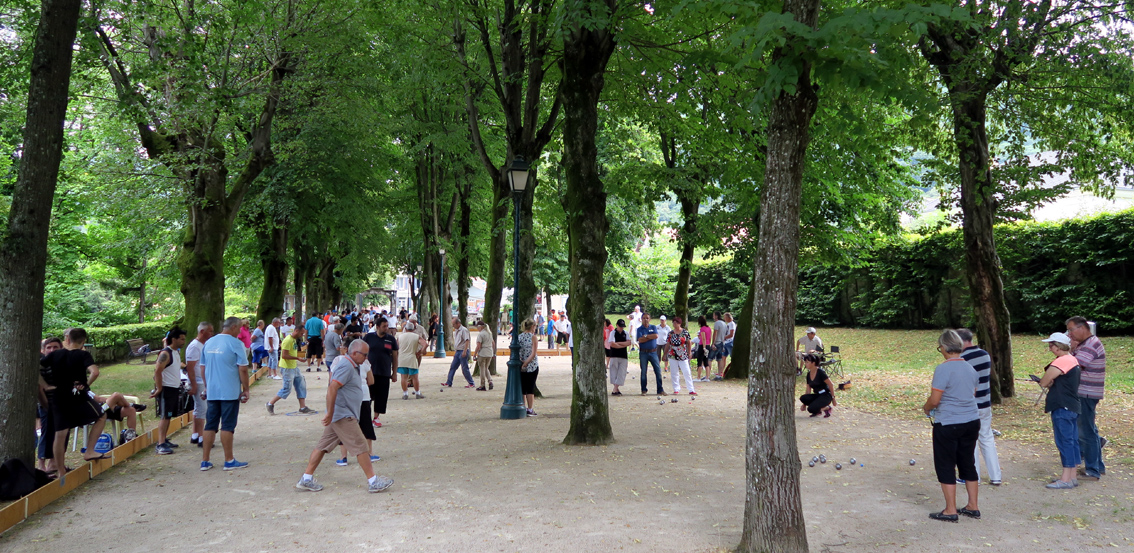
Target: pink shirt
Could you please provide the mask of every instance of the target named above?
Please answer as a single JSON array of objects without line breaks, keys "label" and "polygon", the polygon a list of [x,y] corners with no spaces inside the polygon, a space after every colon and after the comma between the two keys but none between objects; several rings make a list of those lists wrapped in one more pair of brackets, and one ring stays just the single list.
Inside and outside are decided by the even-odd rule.
[{"label": "pink shirt", "polygon": [[699,332],[699,339],[702,346],[708,347],[711,343],[712,335],[712,331],[711,327],[707,326],[701,326]]},{"label": "pink shirt", "polygon": [[239,340],[244,344],[246,348],[250,348],[251,344],[251,334],[247,326],[242,326],[237,336],[238,340]]}]

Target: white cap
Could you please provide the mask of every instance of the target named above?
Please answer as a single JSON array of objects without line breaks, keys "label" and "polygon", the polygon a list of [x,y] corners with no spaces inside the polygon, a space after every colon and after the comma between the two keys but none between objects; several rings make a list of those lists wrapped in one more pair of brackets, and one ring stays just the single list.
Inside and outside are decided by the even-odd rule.
[{"label": "white cap", "polygon": [[1041,340],[1048,343],[1053,342],[1062,344],[1066,346],[1070,346],[1071,341],[1070,337],[1063,333],[1059,332],[1055,332],[1050,335],[1048,339]]},{"label": "white cap", "polygon": [[660,320],[664,321],[667,320],[667,319],[665,315],[661,315],[660,318]]},{"label": "white cap", "polygon": [[816,333],[816,329],[813,327],[808,327],[805,333],[812,334]]}]

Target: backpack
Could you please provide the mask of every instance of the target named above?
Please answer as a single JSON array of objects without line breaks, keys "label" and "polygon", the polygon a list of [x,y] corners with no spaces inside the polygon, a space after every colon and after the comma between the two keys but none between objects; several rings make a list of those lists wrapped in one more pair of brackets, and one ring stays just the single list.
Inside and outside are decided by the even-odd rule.
[{"label": "backpack", "polygon": [[20,459],[14,458],[6,461],[0,467],[0,501],[10,501],[22,498],[44,485],[48,484],[50,480],[45,472],[30,467]]}]

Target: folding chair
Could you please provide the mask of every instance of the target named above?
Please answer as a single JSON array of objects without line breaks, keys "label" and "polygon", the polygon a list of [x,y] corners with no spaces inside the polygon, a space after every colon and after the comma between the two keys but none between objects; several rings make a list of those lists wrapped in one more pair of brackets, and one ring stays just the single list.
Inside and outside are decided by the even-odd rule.
[{"label": "folding chair", "polygon": [[842,360],[839,346],[831,346],[829,352],[823,354],[823,359],[819,365],[830,377],[842,377]]}]

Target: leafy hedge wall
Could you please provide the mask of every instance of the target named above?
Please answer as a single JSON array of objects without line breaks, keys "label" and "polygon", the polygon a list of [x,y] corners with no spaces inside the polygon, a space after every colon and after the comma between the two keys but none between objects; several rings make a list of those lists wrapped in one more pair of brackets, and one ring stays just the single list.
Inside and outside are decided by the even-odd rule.
[{"label": "leafy hedge wall", "polygon": [[[1134,209],[1123,212],[1055,223],[1019,223],[999,225],[995,229],[998,251],[1004,271],[1004,284],[1014,329],[1046,332],[1061,328],[1065,319],[1078,314],[1098,322],[1101,332],[1134,332]],[[898,238],[876,246],[861,267],[812,267],[801,270],[798,321],[801,325],[822,323],[874,327],[935,328],[973,324],[965,279],[961,231],[957,229],[920,237]]]},{"label": "leafy hedge wall", "polygon": [[[85,328],[88,334],[88,342],[94,346],[93,354],[97,363],[106,363],[124,359],[129,351],[126,343],[127,339],[141,338],[155,350],[160,349],[161,341],[169,329],[175,324],[171,321],[156,322],[100,327]],[[64,329],[45,329],[43,337],[54,336],[63,338]]]}]

